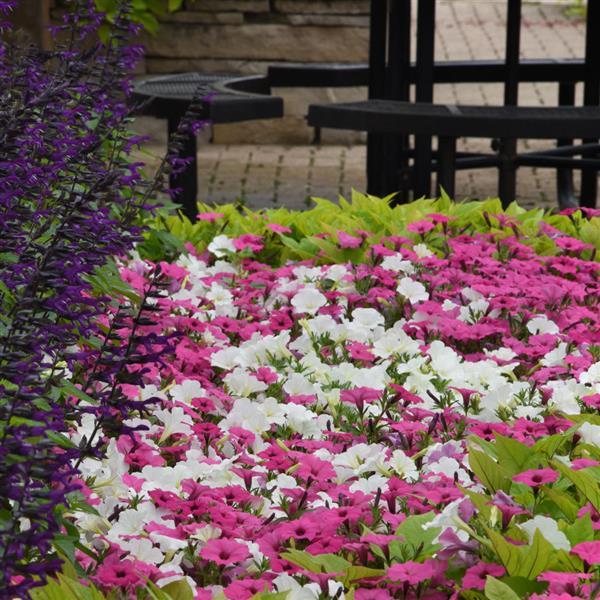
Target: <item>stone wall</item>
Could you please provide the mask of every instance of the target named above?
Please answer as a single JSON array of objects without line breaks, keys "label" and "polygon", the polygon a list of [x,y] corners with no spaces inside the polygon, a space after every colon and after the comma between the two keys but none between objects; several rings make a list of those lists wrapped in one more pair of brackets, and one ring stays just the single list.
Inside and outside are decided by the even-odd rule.
[{"label": "stone wall", "polygon": [[[369,22],[369,0],[186,0],[184,9],[165,17],[157,36],[145,35],[143,41],[147,49],[145,68],[147,73],[167,73],[193,70],[247,74],[264,73],[269,64],[285,62],[366,62],[368,53]],[[361,99],[367,94],[365,88],[290,89],[274,88],[273,93],[284,97],[286,112],[284,119],[218,126],[214,127],[214,142],[222,143],[308,143],[314,133],[303,120],[309,102]],[[335,143],[355,141],[362,136],[345,132],[325,131],[323,142]]]}]

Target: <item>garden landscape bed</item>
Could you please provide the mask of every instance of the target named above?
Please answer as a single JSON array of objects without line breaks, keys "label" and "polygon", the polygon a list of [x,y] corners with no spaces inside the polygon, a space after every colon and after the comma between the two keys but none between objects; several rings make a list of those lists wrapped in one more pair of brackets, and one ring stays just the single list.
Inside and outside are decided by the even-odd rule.
[{"label": "garden landscape bed", "polygon": [[[87,553],[75,552],[76,562],[109,597],[131,597],[149,581],[194,598],[359,598],[590,598],[598,582],[600,511],[600,329],[598,264],[594,245],[565,234],[559,227],[598,243],[599,217],[577,211],[544,219],[542,211],[500,210],[497,202],[454,205],[445,199],[389,208],[387,202],[355,194],[353,202],[339,208],[322,200],[312,214],[272,211],[242,216],[231,206],[202,212],[197,225],[160,217],[135,257],[120,261],[120,275],[151,308],[151,319],[138,326],[137,336],[172,339],[171,351],[141,362],[143,384],[120,386],[125,397],[149,402],[142,417],[134,413],[124,422],[133,432],[114,436],[105,431],[106,456],[82,460],[80,485],[89,507],[69,513]],[[68,435],[75,444],[92,435],[98,424],[89,416]],[[326,223],[344,221],[358,226],[339,229]],[[141,356],[155,352],[149,344],[136,350]],[[70,379],[76,387],[88,367]]]}]

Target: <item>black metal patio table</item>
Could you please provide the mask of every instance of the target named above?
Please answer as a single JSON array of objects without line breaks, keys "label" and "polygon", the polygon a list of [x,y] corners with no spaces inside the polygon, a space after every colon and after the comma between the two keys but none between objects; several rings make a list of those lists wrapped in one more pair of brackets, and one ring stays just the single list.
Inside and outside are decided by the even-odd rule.
[{"label": "black metal patio table", "polygon": [[[416,29],[416,66],[410,63],[411,37],[411,0],[371,0],[369,71],[369,100],[360,102],[310,105],[308,116],[309,125],[368,131],[367,175],[369,192],[378,195],[400,190],[400,199],[406,200],[411,189],[415,197],[431,195],[431,171],[438,171],[438,182],[452,195],[456,169],[494,166],[499,170],[499,195],[505,205],[515,198],[517,167],[524,165],[557,168],[559,202],[563,207],[577,204],[573,193],[572,168],[582,168],[581,202],[582,206],[595,206],[598,174],[600,167],[600,2],[595,0],[588,3],[587,9],[585,58],[570,66],[568,61],[520,61],[521,0],[507,0],[506,50],[504,61],[486,72],[480,61],[450,66],[445,73],[453,72],[447,81],[502,81],[504,85],[504,103],[501,107],[433,105],[433,83],[443,80],[444,66],[434,62],[435,16],[436,0],[419,0]],[[518,107],[519,82],[524,81],[555,81],[559,84],[558,107]],[[494,155],[457,153],[456,149],[457,137],[468,136],[493,138]],[[523,138],[557,139],[558,148],[518,155],[515,140]],[[575,83],[584,81],[584,107],[575,107]],[[409,100],[411,83],[416,86],[414,103]],[[438,150],[432,151],[432,136],[438,137]],[[582,139],[582,144],[573,146],[573,138]],[[414,136],[414,145],[409,144],[409,136]]]},{"label": "black metal patio table", "polygon": [[[252,120],[278,118],[283,117],[283,100],[279,97],[270,96],[270,89],[267,78],[260,76],[219,75],[191,72],[143,79],[135,82],[132,98],[133,102],[139,102],[141,107],[136,113],[166,119],[169,137],[176,132],[181,120],[195,97],[202,97],[200,114],[196,118],[209,120],[211,124],[229,123]],[[181,204],[183,213],[193,222],[196,218],[197,208],[197,143],[195,134],[187,133],[179,156],[189,162],[179,173],[170,175],[170,188],[181,190],[173,196],[175,201]]]}]

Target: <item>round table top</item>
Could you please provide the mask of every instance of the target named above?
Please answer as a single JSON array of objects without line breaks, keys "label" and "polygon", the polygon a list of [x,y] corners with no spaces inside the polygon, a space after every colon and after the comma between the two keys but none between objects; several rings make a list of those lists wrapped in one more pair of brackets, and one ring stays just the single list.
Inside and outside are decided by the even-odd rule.
[{"label": "round table top", "polygon": [[[224,123],[259,119],[278,118],[284,115],[282,98],[270,96],[265,86],[266,78],[259,76],[242,77],[238,74],[207,74],[195,72],[190,72],[139,79],[133,86],[133,100],[141,103],[140,113],[163,118],[179,118],[186,111],[194,97],[202,98],[203,115],[198,115],[215,123]],[[227,87],[230,82],[232,87]]]},{"label": "round table top", "polygon": [[147,78],[139,81],[134,84],[134,95],[158,98],[171,98],[191,101],[195,95],[205,96],[215,92],[215,84],[224,81],[240,77],[232,74],[207,74],[191,72]]}]

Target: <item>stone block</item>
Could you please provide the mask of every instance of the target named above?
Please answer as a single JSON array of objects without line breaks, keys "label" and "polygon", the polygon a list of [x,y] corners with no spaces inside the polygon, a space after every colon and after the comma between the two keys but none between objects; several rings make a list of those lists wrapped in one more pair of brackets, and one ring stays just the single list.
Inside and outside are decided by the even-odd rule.
[{"label": "stone block", "polygon": [[240,25],[244,22],[244,17],[242,13],[236,12],[224,12],[192,10],[180,11],[167,14],[161,18],[161,23],[218,24]]},{"label": "stone block", "polygon": [[195,71],[207,73],[255,74],[266,74],[268,65],[273,63],[269,61],[248,61],[241,59],[213,59],[209,58],[199,59],[186,59],[188,58],[176,59],[155,57],[146,59],[147,72],[155,74],[174,73],[178,73],[190,71]]},{"label": "stone block", "polygon": [[363,14],[368,15],[370,12],[370,2],[367,0],[274,0],[275,11],[287,13],[305,13],[314,14],[323,13],[347,15],[350,14]]},{"label": "stone block", "polygon": [[260,12],[269,12],[270,9],[269,0],[186,0],[186,8],[190,10],[206,11],[225,12],[232,11],[262,13]]},{"label": "stone block", "polygon": [[295,26],[302,26],[311,25],[324,27],[341,26],[369,28],[369,17],[366,15],[343,15],[321,14],[285,14],[280,16],[288,23]]},{"label": "stone block", "polygon": [[164,23],[156,36],[143,35],[148,57],[234,59],[249,60],[313,62],[365,62],[368,55],[368,41],[369,33],[367,28],[336,26],[329,26],[325,36],[322,27],[314,26],[297,27],[279,24],[247,24],[243,26]]}]

